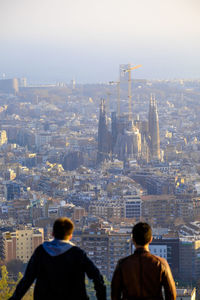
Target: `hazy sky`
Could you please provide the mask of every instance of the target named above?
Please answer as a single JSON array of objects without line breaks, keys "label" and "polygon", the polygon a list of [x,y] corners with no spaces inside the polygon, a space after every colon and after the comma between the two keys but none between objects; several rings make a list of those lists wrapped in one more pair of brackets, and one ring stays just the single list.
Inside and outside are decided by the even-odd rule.
[{"label": "hazy sky", "polygon": [[0,79],[4,72],[7,77],[24,76],[30,80],[41,81],[68,81],[73,78],[79,82],[103,82],[118,79],[119,71],[119,64],[130,63],[134,65],[142,64],[142,68],[135,70],[131,77],[140,78],[158,78],[162,79],[185,78],[200,78],[200,0],[72,0],[0,0]]}]

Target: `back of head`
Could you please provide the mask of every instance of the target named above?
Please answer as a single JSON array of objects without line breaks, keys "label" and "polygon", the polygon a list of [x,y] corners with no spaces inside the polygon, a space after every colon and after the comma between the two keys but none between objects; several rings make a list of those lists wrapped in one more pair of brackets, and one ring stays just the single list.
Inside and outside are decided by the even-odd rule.
[{"label": "back of head", "polygon": [[68,218],[66,217],[62,217],[57,219],[56,219],[53,226],[53,236],[57,239],[62,240],[66,239],[72,234],[74,229],[74,225],[72,221]]},{"label": "back of head", "polygon": [[152,235],[152,230],[149,224],[141,222],[139,222],[133,227],[132,232],[132,237],[134,242],[138,245],[143,246],[147,244],[151,241]]}]

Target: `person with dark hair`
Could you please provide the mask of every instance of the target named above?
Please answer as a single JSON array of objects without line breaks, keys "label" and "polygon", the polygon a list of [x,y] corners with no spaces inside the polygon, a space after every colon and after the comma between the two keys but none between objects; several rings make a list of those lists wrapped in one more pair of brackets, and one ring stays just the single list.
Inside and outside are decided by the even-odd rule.
[{"label": "person with dark hair", "polygon": [[34,281],[35,281],[34,294],[34,300],[46,300],[44,299],[53,300],[84,300],[89,299],[86,292],[85,279],[85,273],[94,283],[94,287],[96,291],[96,296],[98,300],[106,300],[106,288],[102,276],[97,268],[82,249],[74,245],[70,240],[71,240],[74,228],[74,224],[69,218],[64,217],[56,220],[53,226],[53,233],[54,239],[51,241],[45,242],[37,248],[30,259],[23,277],[18,284],[14,293],[10,300],[18,300],[22,299],[24,295]]},{"label": "person with dark hair", "polygon": [[132,238],[136,249],[133,254],[120,260],[117,265],[114,272],[111,284],[111,300],[132,300],[130,299],[138,300],[164,300],[162,290],[164,287],[165,300],[172,300],[176,299],[176,289],[173,277],[169,265],[165,259],[151,254],[149,251],[149,245],[152,240],[152,231],[150,226],[146,223],[140,222],[135,225],[132,230]]}]

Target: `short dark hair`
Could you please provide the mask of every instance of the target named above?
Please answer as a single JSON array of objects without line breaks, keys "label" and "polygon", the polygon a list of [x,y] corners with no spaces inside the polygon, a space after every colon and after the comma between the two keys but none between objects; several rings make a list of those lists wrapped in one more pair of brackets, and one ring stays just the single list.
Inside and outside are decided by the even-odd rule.
[{"label": "short dark hair", "polygon": [[74,228],[74,224],[73,223],[69,218],[65,217],[61,217],[61,218],[56,219],[53,226],[53,236],[57,239],[62,240],[69,236],[73,233]]},{"label": "short dark hair", "polygon": [[152,235],[152,230],[149,224],[143,222],[139,222],[133,227],[132,232],[132,237],[134,242],[138,245],[144,246],[145,245],[150,242]]}]

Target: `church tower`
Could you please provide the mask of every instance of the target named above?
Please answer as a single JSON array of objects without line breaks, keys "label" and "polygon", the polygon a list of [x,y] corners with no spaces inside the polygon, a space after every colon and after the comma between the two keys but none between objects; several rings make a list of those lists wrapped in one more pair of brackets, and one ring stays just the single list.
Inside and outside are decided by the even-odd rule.
[{"label": "church tower", "polygon": [[157,108],[157,104],[155,98],[155,96],[153,100],[152,96],[151,96],[149,108],[149,134],[150,142],[149,140],[150,152],[151,160],[160,160],[160,141],[159,126],[158,113]]},{"label": "church tower", "polygon": [[98,148],[97,159],[97,163],[99,163],[104,160],[108,158],[111,151],[111,134],[108,129],[107,115],[106,114],[105,101],[106,100],[102,99],[100,105],[99,121],[98,130]]}]

